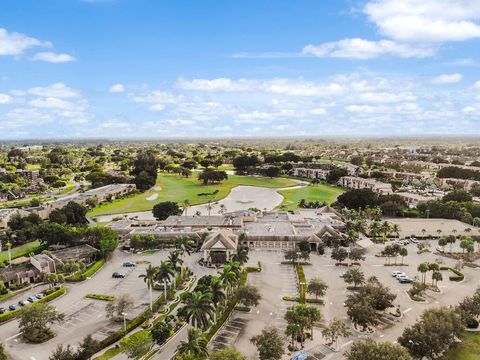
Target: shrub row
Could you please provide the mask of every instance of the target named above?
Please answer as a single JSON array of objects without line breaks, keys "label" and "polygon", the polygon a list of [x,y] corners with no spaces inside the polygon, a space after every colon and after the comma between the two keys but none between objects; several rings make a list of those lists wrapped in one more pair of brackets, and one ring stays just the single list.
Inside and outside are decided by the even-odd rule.
[{"label": "shrub row", "polygon": [[86,297],[87,298],[98,300],[107,301],[114,301],[116,297],[102,294],[87,294]]},{"label": "shrub row", "polygon": [[305,304],[306,302],[306,287],[307,289],[306,277],[302,265],[297,265],[296,268],[298,278],[299,286],[299,303],[301,304]]},{"label": "shrub row", "polygon": [[456,275],[453,275],[449,276],[449,280],[457,282],[465,280],[464,279],[464,274],[462,273],[458,270],[454,268],[446,267],[441,267],[440,270],[449,270],[455,274]]},{"label": "shrub row", "polygon": [[[321,299],[310,298],[306,298],[305,301],[305,303],[318,304],[324,304],[324,301]],[[297,297],[289,296],[284,296],[283,295],[282,300],[286,301],[295,302],[299,302],[301,298]]]},{"label": "shrub row", "polygon": [[[51,293],[38,301],[39,302],[44,303],[49,302],[62,295],[66,293],[67,289],[66,287],[60,287],[59,289]],[[0,323],[2,323],[8,321],[17,317],[18,316],[21,309],[17,309],[17,310],[7,312],[3,314],[0,314]]]},{"label": "shrub row", "polygon": [[30,286],[26,287],[16,291],[13,291],[4,295],[0,296],[0,301],[3,301],[8,299],[9,298],[19,294],[26,291],[30,289]]},{"label": "shrub row", "polygon": [[79,282],[83,281],[92,276],[105,264],[105,259],[100,259],[88,268],[82,273],[77,273],[68,277],[64,278],[68,282]]}]

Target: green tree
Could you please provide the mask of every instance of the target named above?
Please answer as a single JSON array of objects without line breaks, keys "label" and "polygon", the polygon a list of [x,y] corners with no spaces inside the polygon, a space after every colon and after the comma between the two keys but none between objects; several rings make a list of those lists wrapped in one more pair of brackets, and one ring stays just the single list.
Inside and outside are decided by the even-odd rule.
[{"label": "green tree", "polygon": [[338,319],[332,319],[329,323],[322,331],[322,335],[327,341],[327,345],[331,345],[335,344],[335,347],[337,347],[338,338],[343,337],[348,337],[351,333],[348,328],[346,324],[342,321]]},{"label": "green tree", "polygon": [[422,283],[425,284],[426,280],[426,274],[429,270],[429,263],[427,262],[423,262],[418,265],[417,270],[418,271],[422,274]]},{"label": "green tree", "polygon": [[99,343],[98,341],[94,339],[91,335],[87,335],[82,341],[79,345],[78,347],[76,357],[77,355],[77,360],[84,360],[91,359],[91,358],[94,354],[100,350]]},{"label": "green tree", "polygon": [[412,326],[405,329],[402,335],[398,340],[401,345],[406,348],[412,357],[419,360],[425,358],[432,360],[437,359],[447,351],[452,346],[455,344],[457,338],[461,337],[464,328],[460,316],[455,310],[444,307],[439,308],[435,308],[424,311],[419,320]]},{"label": "green tree", "polygon": [[347,360],[410,360],[408,352],[402,347],[398,345],[395,345],[389,342],[377,343],[370,339],[360,342],[355,342],[352,346],[350,350],[345,354]]},{"label": "green tree", "polygon": [[213,276],[211,279],[209,286],[209,290],[211,294],[213,303],[216,305],[221,302],[225,301],[226,297],[225,290],[221,279],[217,276]]},{"label": "green tree", "polygon": [[204,293],[197,291],[185,294],[183,301],[183,307],[180,311],[191,324],[197,328],[206,329],[208,326],[211,319],[213,319],[215,313],[215,309],[213,304],[212,297],[210,293]]},{"label": "green tree", "polygon": [[356,289],[357,287],[365,282],[365,277],[364,273],[359,269],[361,268],[351,268],[346,271],[343,276],[344,281],[348,284],[353,284]]},{"label": "green tree", "polygon": [[214,353],[209,356],[209,360],[247,360],[245,356],[239,352],[234,349],[230,348],[226,348],[226,349],[221,350]]},{"label": "green tree", "polygon": [[309,294],[313,294],[315,297],[315,299],[319,299],[317,298],[325,296],[328,286],[325,281],[322,280],[318,278],[312,278],[309,282],[307,287],[307,291]]},{"label": "green tree", "polygon": [[105,309],[107,316],[107,318],[112,319],[116,319],[123,318],[123,314],[128,312],[132,310],[134,305],[133,300],[129,294],[124,294],[115,298],[115,300],[110,302],[106,305]]},{"label": "green tree", "polygon": [[150,332],[151,332],[152,339],[154,340],[156,344],[161,345],[172,335],[173,331],[173,330],[172,326],[168,323],[161,321],[154,323],[154,324]]},{"label": "green tree", "polygon": [[[49,360],[78,360],[77,354],[71,346],[72,345],[67,345],[65,348],[63,345],[59,345],[51,354],[49,357]],[[0,355],[0,360],[3,360],[3,359]],[[7,360],[6,356],[5,360]]]},{"label": "green tree", "polygon": [[152,337],[148,331],[139,331],[128,336],[123,338],[120,342],[125,354],[130,358],[134,359],[146,353],[150,348],[152,344]]},{"label": "green tree", "polygon": [[139,275],[139,277],[144,279],[144,281],[147,285],[149,291],[150,309],[151,311],[153,305],[152,292],[154,283],[157,277],[158,268],[153,266],[150,263],[146,269],[146,273],[144,274]]},{"label": "green tree", "polygon": [[34,303],[22,308],[20,312],[19,328],[25,339],[30,342],[43,342],[54,336],[54,333],[50,330],[50,326],[54,323],[60,321],[64,318],[64,315],[58,312],[55,307],[44,303]]},{"label": "green tree", "polygon": [[248,247],[243,245],[242,245],[238,247],[237,252],[233,257],[233,260],[238,262],[242,265],[246,263],[248,261],[249,257],[248,255],[249,251]]},{"label": "green tree", "polygon": [[1,342],[0,344],[0,360],[8,360],[7,354],[4,346]]},{"label": "green tree", "polygon": [[337,263],[341,263],[348,257],[348,253],[347,250],[341,247],[337,248],[332,249],[331,256],[331,258],[337,261]]},{"label": "green tree", "polygon": [[237,294],[238,302],[248,307],[255,306],[257,306],[261,298],[260,292],[259,291],[257,287],[250,285],[240,286],[237,292]]},{"label": "green tree", "polygon": [[177,215],[181,215],[182,212],[180,208],[177,203],[170,201],[164,201],[166,202],[162,202],[155,204],[152,210],[153,214],[153,216],[158,220],[164,220],[168,218],[170,216]]},{"label": "green tree", "polygon": [[257,348],[260,360],[280,360],[284,353],[283,341],[276,327],[265,327],[259,335],[254,336],[251,341]]},{"label": "green tree", "polygon": [[200,359],[205,359],[208,355],[208,341],[202,332],[198,329],[190,328],[188,331],[188,337],[187,341],[182,341],[179,345],[177,349],[180,354],[188,355],[192,355]]}]

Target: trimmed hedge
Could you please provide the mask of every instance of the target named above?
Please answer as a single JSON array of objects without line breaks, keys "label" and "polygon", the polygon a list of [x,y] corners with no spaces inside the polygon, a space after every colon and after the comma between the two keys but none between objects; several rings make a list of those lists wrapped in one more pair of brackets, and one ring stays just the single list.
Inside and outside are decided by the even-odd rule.
[{"label": "trimmed hedge", "polygon": [[98,300],[107,301],[114,301],[116,297],[102,294],[87,294],[86,297],[87,298]]},{"label": "trimmed hedge", "polygon": [[32,287],[28,286],[19,290],[14,291],[0,296],[0,301],[3,301],[8,299],[9,298],[19,294],[28,290]]},{"label": "trimmed hedge", "polygon": [[459,282],[464,280],[464,274],[462,273],[458,270],[453,268],[447,267],[440,267],[440,270],[449,270],[455,274],[456,275],[453,275],[449,276],[449,280],[452,281]]},{"label": "trimmed hedge", "polygon": [[82,273],[77,273],[68,277],[64,279],[68,282],[79,282],[83,281],[92,276],[105,264],[105,259],[100,259]]},{"label": "trimmed hedge", "polygon": [[[38,300],[37,302],[41,303],[45,303],[49,302],[66,293],[67,292],[67,288],[66,287],[62,287],[48,295],[43,298]],[[21,308],[18,309],[13,311],[9,311],[3,314],[0,314],[0,323],[2,323],[10,320],[16,318],[19,314]]]},{"label": "trimmed hedge", "polygon": [[297,265],[296,268],[298,278],[299,286],[299,303],[301,304],[305,304],[306,302],[306,294],[307,286],[306,277],[302,265]]}]

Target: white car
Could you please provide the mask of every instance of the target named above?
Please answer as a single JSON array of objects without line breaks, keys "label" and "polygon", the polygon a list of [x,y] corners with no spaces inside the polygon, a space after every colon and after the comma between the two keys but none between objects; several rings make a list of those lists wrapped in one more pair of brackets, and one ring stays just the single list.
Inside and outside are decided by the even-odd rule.
[{"label": "white car", "polygon": [[398,279],[404,277],[409,277],[403,272],[399,272],[401,273],[398,273],[395,277]]},{"label": "white car", "polygon": [[405,274],[404,273],[402,274],[397,275],[396,279],[399,280],[404,279],[408,279],[409,277]]},{"label": "white car", "polygon": [[398,277],[396,276],[404,273],[401,271],[393,271],[392,273],[392,277]]}]

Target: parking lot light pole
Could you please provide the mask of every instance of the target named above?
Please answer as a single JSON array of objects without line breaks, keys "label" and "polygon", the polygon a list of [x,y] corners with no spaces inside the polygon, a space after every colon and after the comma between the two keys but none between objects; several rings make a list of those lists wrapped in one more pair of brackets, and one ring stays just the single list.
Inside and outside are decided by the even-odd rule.
[{"label": "parking lot light pole", "polygon": [[126,319],[127,313],[123,312],[121,314],[123,317],[124,326],[124,330],[125,332],[127,331],[126,326]]}]

